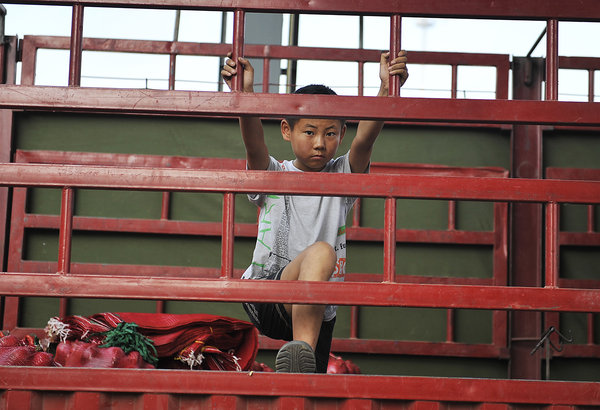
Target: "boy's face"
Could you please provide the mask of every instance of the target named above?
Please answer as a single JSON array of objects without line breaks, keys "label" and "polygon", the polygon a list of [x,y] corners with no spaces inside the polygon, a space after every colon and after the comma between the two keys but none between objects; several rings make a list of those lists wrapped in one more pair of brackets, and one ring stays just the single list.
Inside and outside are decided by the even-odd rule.
[{"label": "boy's face", "polygon": [[301,118],[296,123],[292,129],[286,120],[281,121],[281,129],[284,140],[290,141],[295,156],[294,165],[299,169],[306,172],[320,172],[335,154],[339,145],[343,138],[346,130],[346,126],[342,124],[340,120],[334,119],[325,119]]}]

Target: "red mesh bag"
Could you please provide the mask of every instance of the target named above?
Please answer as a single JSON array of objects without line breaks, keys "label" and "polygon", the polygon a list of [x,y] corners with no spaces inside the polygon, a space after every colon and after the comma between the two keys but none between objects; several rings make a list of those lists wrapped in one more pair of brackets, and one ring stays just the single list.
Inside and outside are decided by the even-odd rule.
[{"label": "red mesh bag", "polygon": [[52,354],[37,350],[35,343],[34,338],[30,336],[26,336],[20,340],[12,335],[7,335],[0,338],[0,365],[5,366],[55,366]]},{"label": "red mesh bag", "polygon": [[127,354],[120,347],[112,347],[104,348],[100,347],[95,343],[85,342],[76,340],[74,341],[68,341],[59,343],[56,350],[55,360],[58,365],[66,367],[88,367],[111,368],[154,368],[154,366],[144,361],[139,352],[133,351]]},{"label": "red mesh bag", "polygon": [[161,364],[167,367],[173,367],[179,362],[194,368],[213,370],[248,370],[254,361],[258,348],[258,331],[251,323],[236,319],[220,316],[205,314],[162,314],[140,313],[99,313],[86,318],[79,316],[70,316],[60,320],[54,318],[54,323],[46,328],[49,333],[64,340],[85,339],[102,343],[103,337],[97,334],[117,327],[120,322],[135,323],[140,333],[152,340]]}]

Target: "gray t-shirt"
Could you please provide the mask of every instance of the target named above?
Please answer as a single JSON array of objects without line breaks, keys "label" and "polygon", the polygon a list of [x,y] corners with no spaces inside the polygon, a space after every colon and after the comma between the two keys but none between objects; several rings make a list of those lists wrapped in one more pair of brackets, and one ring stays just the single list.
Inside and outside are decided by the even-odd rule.
[{"label": "gray t-shirt", "polygon": [[[345,228],[346,218],[356,199],[351,197],[308,196],[257,194],[248,196],[250,201],[260,207],[257,238],[252,263],[242,275],[242,279],[263,279],[285,266],[307,247],[318,241],[328,242],[335,250],[337,257],[336,267],[330,281],[343,281],[345,276],[346,254],[346,239]],[[351,173],[347,154],[330,161],[321,172]],[[279,162],[271,156],[268,171],[302,172],[293,165],[292,161]],[[335,316],[336,306],[327,305],[323,320],[330,320]]]}]

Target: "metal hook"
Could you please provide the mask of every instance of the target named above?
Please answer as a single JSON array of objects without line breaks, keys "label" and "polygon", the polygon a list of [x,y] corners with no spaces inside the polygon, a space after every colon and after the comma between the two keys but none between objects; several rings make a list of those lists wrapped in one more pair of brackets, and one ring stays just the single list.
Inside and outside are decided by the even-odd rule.
[{"label": "metal hook", "polygon": [[[562,345],[566,343],[573,343],[573,336],[568,337],[564,335],[560,332],[552,325],[542,336],[540,340],[533,349],[530,353],[532,355],[539,349],[541,348],[543,344],[547,341],[554,350],[560,353],[563,349]],[[560,347],[558,347],[554,344],[550,338],[551,333],[556,333],[559,338],[559,343]],[[569,335],[571,332],[569,329]]]},{"label": "metal hook", "polygon": [[[573,343],[573,338],[571,335],[571,331],[569,330],[570,337],[567,337],[561,333],[552,325],[542,336],[540,340],[529,354],[532,355],[545,344],[545,351],[546,371],[545,378],[550,380],[550,347],[556,351],[561,352],[563,349],[562,345],[565,343]],[[555,332],[558,335],[560,348],[555,345],[550,338],[550,335]]]}]

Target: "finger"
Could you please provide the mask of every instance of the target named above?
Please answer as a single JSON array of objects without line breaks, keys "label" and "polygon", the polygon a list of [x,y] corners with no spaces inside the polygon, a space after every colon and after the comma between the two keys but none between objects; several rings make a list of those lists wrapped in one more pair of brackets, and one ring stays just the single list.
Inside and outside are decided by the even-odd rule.
[{"label": "finger", "polygon": [[402,76],[403,74],[408,72],[405,67],[404,68],[400,68],[391,70],[389,72],[390,75],[398,75]]},{"label": "finger", "polygon": [[384,51],[386,52],[382,52],[380,56],[380,63],[387,63],[388,59],[389,59],[390,53],[389,51]]}]

